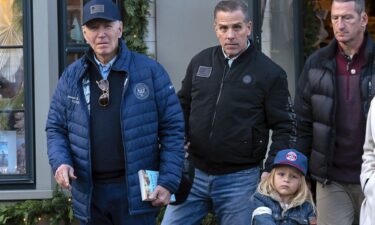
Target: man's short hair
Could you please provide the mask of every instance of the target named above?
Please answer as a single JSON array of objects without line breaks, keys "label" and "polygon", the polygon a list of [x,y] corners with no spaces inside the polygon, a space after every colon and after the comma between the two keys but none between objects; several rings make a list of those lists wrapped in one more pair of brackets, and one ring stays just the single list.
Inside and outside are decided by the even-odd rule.
[{"label": "man's short hair", "polygon": [[241,10],[245,17],[244,19],[246,23],[250,21],[250,18],[248,10],[248,6],[241,0],[222,0],[215,6],[214,13],[214,19],[216,19],[217,14],[219,11],[226,12],[231,12],[239,10]]},{"label": "man's short hair", "polygon": [[355,2],[355,10],[360,16],[362,12],[365,12],[365,0],[333,0],[332,3],[335,2],[353,2],[351,1]]}]

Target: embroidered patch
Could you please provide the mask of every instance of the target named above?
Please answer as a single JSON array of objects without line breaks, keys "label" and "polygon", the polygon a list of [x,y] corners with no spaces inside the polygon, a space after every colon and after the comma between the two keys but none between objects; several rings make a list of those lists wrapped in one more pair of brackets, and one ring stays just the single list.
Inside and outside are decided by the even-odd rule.
[{"label": "embroidered patch", "polygon": [[292,152],[288,152],[286,155],[286,159],[289,161],[296,161],[297,160],[297,156],[296,153]]},{"label": "embroidered patch", "polygon": [[104,5],[92,5],[90,8],[90,14],[100,13],[104,13]]},{"label": "embroidered patch", "polygon": [[314,216],[310,217],[309,218],[309,224],[312,225],[317,225],[317,218]]},{"label": "embroidered patch", "polygon": [[68,95],[67,98],[71,100],[71,102],[75,104],[79,104],[80,102],[79,103],[79,98],[77,97],[72,96]]},{"label": "embroidered patch", "polygon": [[143,100],[148,98],[150,94],[149,88],[146,84],[142,83],[137,83],[139,84],[136,84],[133,90],[134,94],[138,99]]},{"label": "embroidered patch", "polygon": [[212,67],[200,66],[199,66],[196,76],[201,77],[207,78],[210,77],[212,71]]},{"label": "embroidered patch", "polygon": [[243,76],[242,80],[244,84],[250,84],[252,80],[252,77],[250,75],[247,75]]}]

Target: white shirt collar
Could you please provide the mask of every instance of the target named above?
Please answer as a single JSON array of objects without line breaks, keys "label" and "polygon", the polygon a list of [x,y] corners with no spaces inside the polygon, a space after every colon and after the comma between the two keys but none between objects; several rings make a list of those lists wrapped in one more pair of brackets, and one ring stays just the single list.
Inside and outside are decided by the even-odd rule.
[{"label": "white shirt collar", "polygon": [[245,50],[246,52],[246,49],[250,46],[250,42],[251,41],[247,40],[247,45],[244,51],[243,51],[238,55],[232,58],[229,57],[225,52],[223,48],[222,47],[222,51],[224,55],[225,59],[229,60],[228,61],[228,64],[230,68],[234,60],[238,58]]}]

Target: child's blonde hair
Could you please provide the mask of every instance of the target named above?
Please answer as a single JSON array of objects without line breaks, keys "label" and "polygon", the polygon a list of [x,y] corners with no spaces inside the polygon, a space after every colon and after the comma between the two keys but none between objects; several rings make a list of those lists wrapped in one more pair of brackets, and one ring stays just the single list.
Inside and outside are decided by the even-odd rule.
[{"label": "child's blonde hair", "polygon": [[[305,177],[301,172],[300,180],[301,179],[300,185],[294,196],[292,197],[291,202],[294,205],[301,205],[306,201],[308,201],[312,206],[315,212],[315,205],[313,199],[312,194],[306,182]],[[265,195],[266,196],[273,196],[276,194],[278,197],[279,195],[276,190],[274,182],[274,178],[278,167],[274,167],[267,178],[261,181],[257,188],[257,191],[261,194]]]}]

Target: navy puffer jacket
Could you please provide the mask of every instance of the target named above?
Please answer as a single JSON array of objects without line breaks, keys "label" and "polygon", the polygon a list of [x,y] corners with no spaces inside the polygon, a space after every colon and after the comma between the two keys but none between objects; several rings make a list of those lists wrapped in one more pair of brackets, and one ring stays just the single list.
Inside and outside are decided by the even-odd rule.
[{"label": "navy puffer jacket", "polygon": [[[157,208],[153,208],[149,202],[142,202],[137,172],[141,169],[160,170],[158,184],[173,192],[177,190],[181,178],[183,161],[184,122],[180,105],[171,82],[166,72],[161,65],[145,56],[131,51],[126,46],[124,41],[119,40],[120,46],[118,58],[112,67],[113,70],[125,73],[127,77],[124,88],[121,110],[121,118],[122,136],[125,153],[125,168],[129,210],[130,214],[138,214],[157,211]],[[91,174],[89,109],[83,92],[83,83],[88,77],[87,71],[89,63],[87,54],[66,68],[61,77],[51,102],[46,129],[48,142],[48,155],[50,164],[54,173],[61,164],[67,164],[72,166],[78,179],[72,182],[73,209],[76,217],[81,220],[86,221],[90,218],[90,203],[93,184]]]}]

